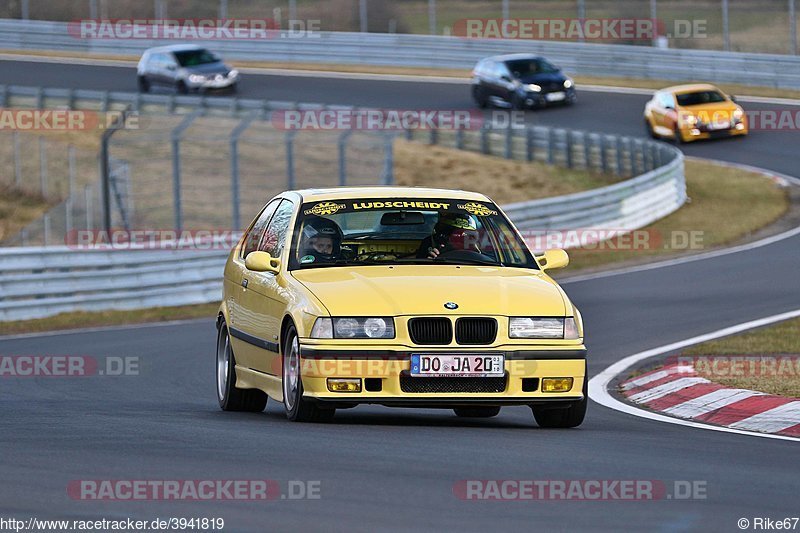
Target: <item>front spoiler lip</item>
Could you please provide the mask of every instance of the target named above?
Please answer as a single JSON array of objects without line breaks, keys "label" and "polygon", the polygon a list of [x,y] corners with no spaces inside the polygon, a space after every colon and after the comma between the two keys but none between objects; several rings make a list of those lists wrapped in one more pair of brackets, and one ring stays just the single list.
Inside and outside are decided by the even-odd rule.
[{"label": "front spoiler lip", "polygon": [[304,398],[319,404],[323,407],[351,407],[362,404],[375,404],[392,407],[439,408],[450,408],[464,406],[493,406],[548,405],[554,408],[568,407],[575,402],[585,400],[583,395],[548,398],[515,398],[511,399],[474,397],[470,398],[456,397],[445,397],[425,398],[417,397],[411,398],[379,397],[351,399],[333,399],[304,396]]}]

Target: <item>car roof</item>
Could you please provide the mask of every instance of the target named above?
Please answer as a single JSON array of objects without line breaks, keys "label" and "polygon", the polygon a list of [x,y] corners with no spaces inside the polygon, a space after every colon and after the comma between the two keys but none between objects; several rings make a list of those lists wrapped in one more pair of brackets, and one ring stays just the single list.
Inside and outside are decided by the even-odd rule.
[{"label": "car roof", "polygon": [[503,62],[511,60],[536,59],[544,59],[543,57],[535,54],[525,53],[516,53],[512,54],[497,55],[485,58],[483,60],[501,61]]},{"label": "car roof", "polygon": [[173,52],[186,51],[206,49],[206,47],[201,45],[193,44],[175,44],[171,45],[168,45],[151,48],[146,50],[145,53],[160,53]]},{"label": "car roof", "polygon": [[664,92],[669,92],[674,94],[678,94],[698,91],[713,90],[720,91],[717,87],[711,84],[686,84],[682,85],[678,85],[665,88],[660,90]]},{"label": "car roof", "polygon": [[482,194],[468,191],[443,189],[423,187],[376,186],[367,187],[341,187],[306,189],[290,191],[284,194],[294,193],[300,196],[303,202],[365,198],[425,198],[482,201],[492,201],[488,197]]}]

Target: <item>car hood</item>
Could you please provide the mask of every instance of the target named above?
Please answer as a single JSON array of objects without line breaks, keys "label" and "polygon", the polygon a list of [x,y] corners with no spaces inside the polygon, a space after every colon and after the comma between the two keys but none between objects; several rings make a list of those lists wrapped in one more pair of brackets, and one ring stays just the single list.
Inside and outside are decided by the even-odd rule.
[{"label": "car hood", "polygon": [[183,67],[186,71],[192,74],[216,74],[218,73],[227,74],[230,68],[222,62],[215,62],[213,63],[208,63],[199,65],[195,65],[190,67]]},{"label": "car hood", "polygon": [[567,78],[561,71],[556,73],[546,73],[527,75],[521,77],[520,80],[522,83],[531,84],[563,83]]},{"label": "car hood", "polygon": [[714,103],[702,104],[690,106],[679,106],[679,112],[691,114],[698,116],[702,115],[713,116],[713,113],[724,113],[729,115],[739,108],[738,104],[728,101]]},{"label": "car hood", "polygon": [[[291,274],[318,298],[333,316],[388,316],[438,314],[475,314],[521,316],[565,316],[565,299],[556,284],[540,271],[507,267],[432,265],[403,266],[384,266],[334,267],[294,270]],[[443,306],[447,302],[455,302],[459,306],[457,310],[449,311]]]}]

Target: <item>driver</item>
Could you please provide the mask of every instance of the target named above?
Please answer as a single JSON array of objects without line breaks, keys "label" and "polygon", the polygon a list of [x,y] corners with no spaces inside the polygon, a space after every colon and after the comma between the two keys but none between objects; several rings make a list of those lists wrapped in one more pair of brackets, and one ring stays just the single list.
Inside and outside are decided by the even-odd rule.
[{"label": "driver", "polygon": [[303,228],[299,250],[300,263],[327,262],[335,262],[340,256],[343,233],[338,224],[331,220],[316,216],[307,218]]},{"label": "driver", "polygon": [[425,258],[436,259],[440,254],[455,250],[468,250],[480,252],[477,242],[477,222],[473,216],[463,213],[441,212],[433,230],[432,235],[422,240],[416,254],[416,258]]}]

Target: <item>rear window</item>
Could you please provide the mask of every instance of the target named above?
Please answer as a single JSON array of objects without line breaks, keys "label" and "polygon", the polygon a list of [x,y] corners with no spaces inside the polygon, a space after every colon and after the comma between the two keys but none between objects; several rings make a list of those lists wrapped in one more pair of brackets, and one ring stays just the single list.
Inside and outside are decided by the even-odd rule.
[{"label": "rear window", "polygon": [[711,103],[716,103],[725,101],[727,99],[719,91],[711,90],[707,90],[703,91],[699,91],[675,95],[679,106],[689,106],[706,104]]}]

